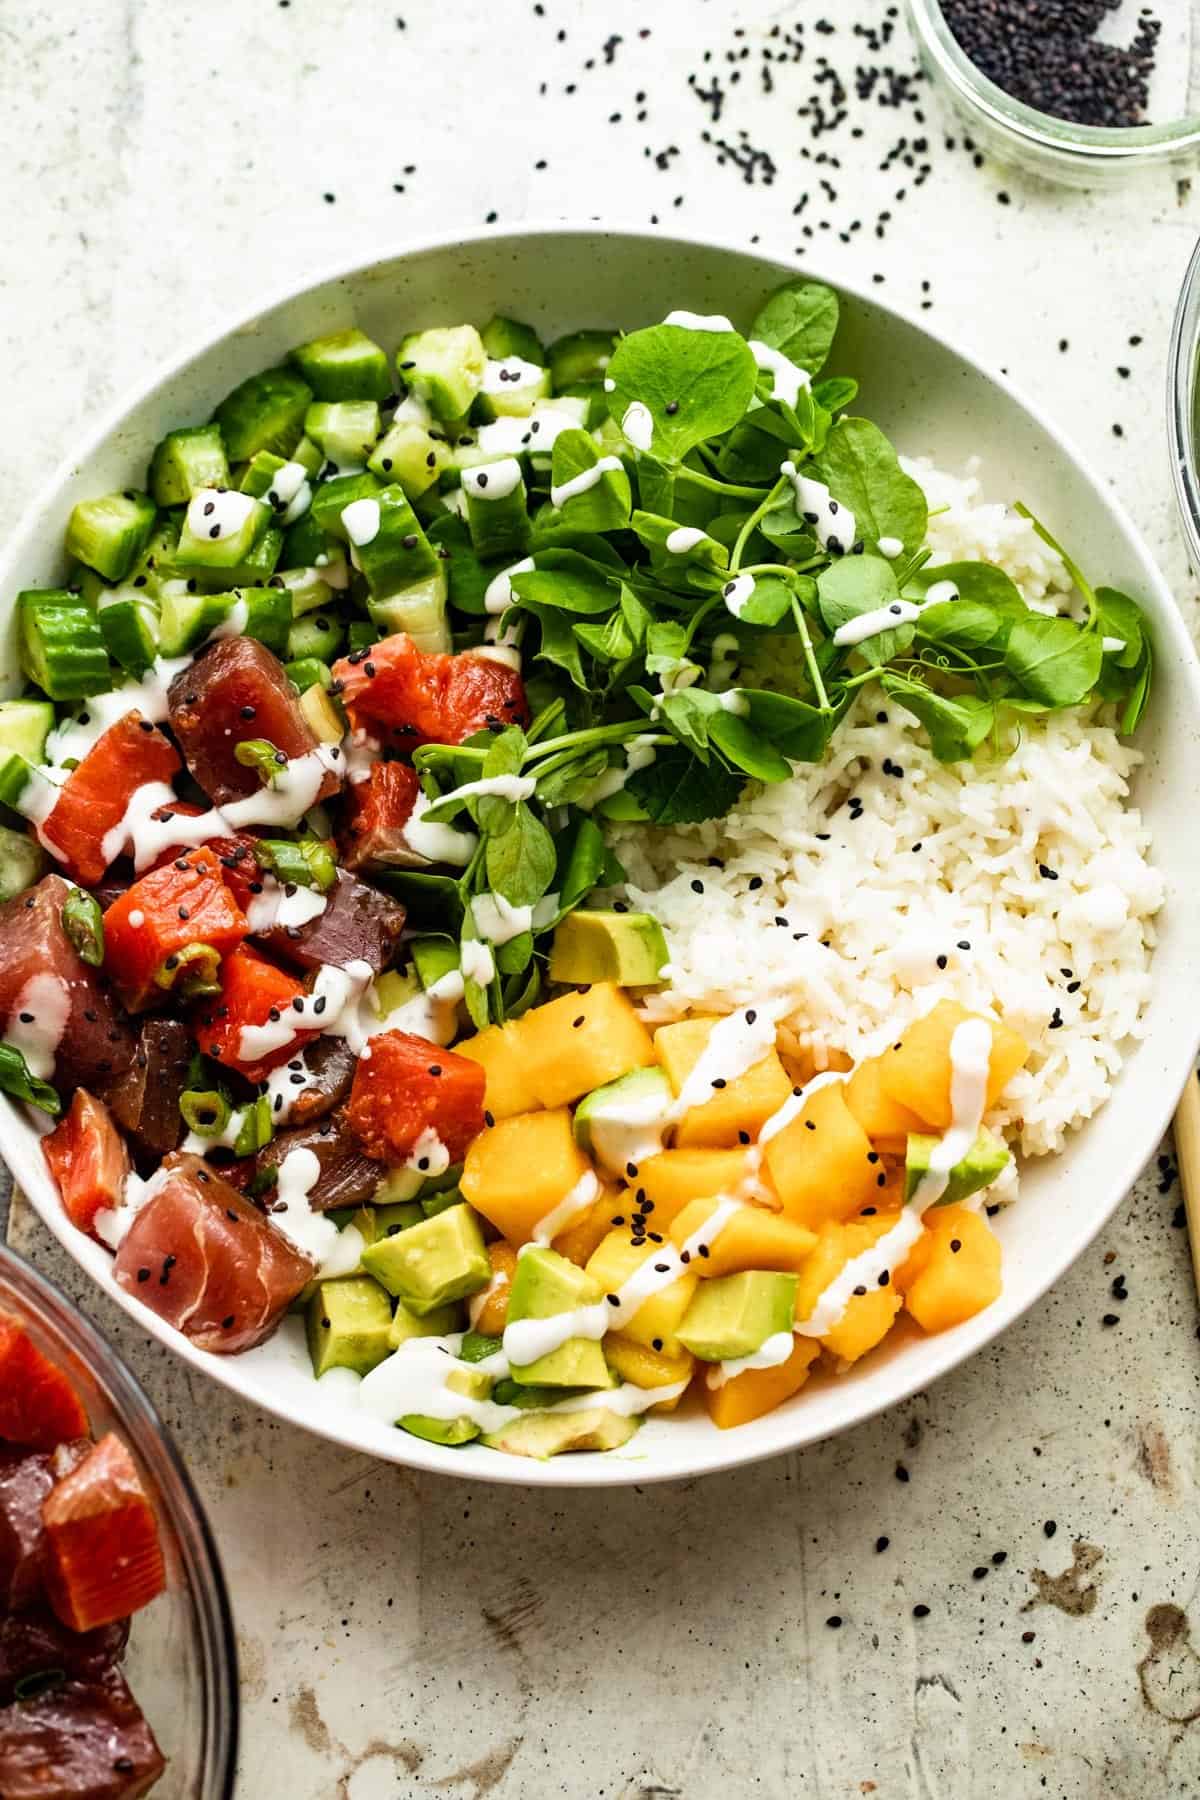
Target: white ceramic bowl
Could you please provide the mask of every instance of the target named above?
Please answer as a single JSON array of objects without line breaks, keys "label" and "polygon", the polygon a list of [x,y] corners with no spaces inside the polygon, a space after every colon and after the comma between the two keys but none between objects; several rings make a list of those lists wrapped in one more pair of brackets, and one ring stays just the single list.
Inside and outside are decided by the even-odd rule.
[{"label": "white ceramic bowl", "polygon": [[[240,1358],[200,1353],[113,1284],[109,1254],[68,1224],[42,1162],[36,1134],[22,1113],[4,1101],[2,1147],[14,1173],[48,1226],[105,1291],[176,1353],[253,1403],[349,1447],[419,1468],[520,1485],[599,1486],[688,1477],[791,1450],[838,1432],[922,1388],[996,1336],[1042,1294],[1096,1234],[1134,1181],[1167,1125],[1200,1038],[1196,951],[1187,930],[1200,880],[1200,838],[1194,819],[1195,770],[1200,756],[1200,671],[1172,597],[1133,525],[1078,451],[1005,381],[871,296],[853,292],[830,270],[813,269],[843,294],[843,323],[831,365],[860,379],[863,407],[907,453],[926,453],[951,470],[978,454],[989,498],[1025,497],[1069,544],[1086,546],[1086,565],[1138,598],[1153,620],[1157,645],[1156,690],[1139,742],[1147,758],[1137,785],[1167,889],[1145,1039],[1131,1055],[1109,1105],[1056,1157],[1029,1168],[1018,1205],[996,1222],[1004,1244],[1005,1292],[993,1306],[960,1328],[929,1338],[898,1333],[847,1377],[816,1382],[780,1409],[742,1428],[719,1433],[702,1414],[648,1421],[624,1451],[535,1462],[477,1448],[445,1449],[363,1419],[313,1384],[298,1320],[290,1320],[271,1342]],[[678,306],[728,314],[745,325],[762,296],[796,269],[748,252],[649,231],[551,226],[425,244],[334,275],[248,318],[183,360],[102,425],[32,507],[0,564],[0,594],[8,635],[7,670],[16,669],[11,604],[18,589],[59,578],[64,525],[76,500],[142,481],[149,450],[168,428],[202,418],[235,383],[314,335],[354,322],[390,347],[405,330],[500,312],[528,320],[546,337],[593,324],[636,328]]]}]

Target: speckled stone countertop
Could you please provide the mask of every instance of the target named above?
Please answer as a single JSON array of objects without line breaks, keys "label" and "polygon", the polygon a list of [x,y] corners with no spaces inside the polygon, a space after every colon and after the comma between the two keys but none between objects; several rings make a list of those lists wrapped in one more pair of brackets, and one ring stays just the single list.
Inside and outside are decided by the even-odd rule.
[{"label": "speckled stone countertop", "polygon": [[[10,1235],[116,1339],[172,1424],[211,1510],[233,1588],[242,1648],[245,1714],[240,1800],[363,1800],[444,1794],[448,1800],[730,1800],[751,1795],[898,1800],[1163,1800],[1200,1793],[1200,1661],[1189,1616],[1199,1576],[1196,1305],[1169,1146],[1077,1267],[1001,1343],[903,1408],[805,1454],[681,1486],[557,1496],[419,1477],[336,1450],[254,1413],[175,1363],[94,1293],[26,1213],[15,1208]],[[1194,603],[1169,489],[1163,423],[1164,358],[1172,306],[1200,221],[1200,202],[1171,178],[1114,196],[1059,194],[977,159],[912,73],[911,53],[883,4],[811,4],[685,0],[441,6],[433,0],[100,0],[0,0],[0,341],[6,450],[0,524],[11,525],[36,484],[97,414],[181,345],[287,283],[426,233],[537,216],[650,220],[809,257],[910,306],[1019,378],[1117,484],[1188,608]]]}]

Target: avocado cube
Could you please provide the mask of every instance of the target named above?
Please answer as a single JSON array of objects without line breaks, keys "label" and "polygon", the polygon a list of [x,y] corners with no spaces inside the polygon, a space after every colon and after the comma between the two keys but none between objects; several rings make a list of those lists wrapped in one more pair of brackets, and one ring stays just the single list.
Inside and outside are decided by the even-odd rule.
[{"label": "avocado cube", "polygon": [[[935,1204],[950,1205],[964,1200],[996,1180],[1010,1160],[1010,1154],[1003,1140],[986,1128],[982,1128],[968,1153],[950,1169],[947,1185]],[[933,1152],[942,1141],[938,1136],[910,1133],[907,1140],[905,1176],[905,1201],[914,1197],[921,1179],[928,1173]]]},{"label": "avocado cube", "polygon": [[792,1330],[797,1278],[794,1274],[749,1271],[701,1281],[677,1332],[680,1343],[704,1361],[734,1360],[754,1354],[770,1337]]},{"label": "avocado cube", "polygon": [[425,1317],[450,1301],[465,1298],[487,1285],[493,1273],[477,1217],[464,1202],[412,1226],[369,1247],[363,1254],[363,1267],[418,1316]]},{"label": "avocado cube", "polygon": [[611,982],[621,986],[648,986],[658,984],[670,954],[660,922],[648,913],[620,913],[598,910],[574,910],[556,926],[551,951],[550,980],[567,986]]},{"label": "avocado cube", "polygon": [[484,1362],[503,1350],[502,1338],[487,1335],[471,1329],[463,1335],[458,1358],[465,1362],[473,1364]]},{"label": "avocado cube", "polygon": [[364,1376],[390,1353],[391,1305],[383,1288],[370,1277],[355,1277],[318,1281],[308,1303],[306,1321],[308,1345],[315,1377],[319,1378],[332,1368],[349,1368]]},{"label": "avocado cube", "polygon": [[563,1413],[529,1413],[494,1432],[484,1434],[480,1440],[485,1447],[543,1460],[562,1452],[615,1449],[629,1441],[636,1432],[639,1422],[636,1418],[627,1418],[601,1407]]},{"label": "avocado cube", "polygon": [[[406,1414],[397,1421],[401,1428],[428,1441],[449,1446],[458,1446],[480,1436],[480,1427],[468,1416],[445,1419],[415,1414]],[[445,1385],[453,1392],[473,1401],[486,1400],[491,1393],[492,1378],[479,1369],[454,1362],[446,1374]]]},{"label": "avocado cube", "polygon": [[656,1066],[634,1070],[584,1096],[574,1114],[573,1129],[576,1142],[612,1174],[624,1176],[629,1164],[638,1164],[661,1152],[675,1094],[665,1072]]},{"label": "avocado cube", "polygon": [[[492,1393],[493,1400],[498,1404],[511,1406],[524,1411],[544,1410],[576,1395],[593,1394],[591,1389],[567,1389],[546,1385],[532,1386],[507,1378],[497,1381]],[[610,1389],[617,1387],[620,1382],[610,1369],[608,1380],[605,1385]]]},{"label": "avocado cube", "polygon": [[[586,1272],[552,1249],[528,1246],[520,1256],[509,1296],[508,1325],[525,1320],[544,1320],[598,1303],[602,1298],[601,1288]],[[601,1388],[611,1384],[600,1341],[591,1337],[572,1337],[555,1349],[529,1363],[512,1365],[512,1378],[526,1386]]]},{"label": "avocado cube", "polygon": [[112,584],[123,581],[144,549],[155,522],[156,510],[154,503],[147,494],[127,490],[77,504],[69,517],[65,537],[67,554],[97,572]]},{"label": "avocado cube", "polygon": [[351,328],[312,340],[295,348],[289,357],[320,402],[330,402],[364,399],[379,402],[387,397],[391,389],[386,352],[358,328]]},{"label": "avocado cube", "polygon": [[410,391],[425,399],[438,418],[444,421],[458,420],[466,415],[481,388],[487,356],[478,331],[470,325],[448,328],[434,328],[404,337],[397,352],[398,373]]},{"label": "avocado cube", "polygon": [[450,1335],[458,1330],[461,1322],[461,1308],[457,1302],[435,1309],[423,1317],[416,1314],[403,1301],[397,1300],[388,1335],[389,1347],[393,1351],[412,1338]]}]

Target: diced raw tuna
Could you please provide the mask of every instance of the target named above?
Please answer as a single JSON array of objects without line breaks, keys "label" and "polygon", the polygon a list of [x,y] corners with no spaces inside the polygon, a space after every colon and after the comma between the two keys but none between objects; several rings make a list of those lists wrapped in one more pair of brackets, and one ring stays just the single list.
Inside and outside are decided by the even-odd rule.
[{"label": "diced raw tuna", "polygon": [[77,1088],[68,1112],[42,1141],[43,1154],[58,1187],[67,1217],[81,1230],[91,1233],[97,1212],[119,1206],[131,1167],[127,1147],[106,1105],[83,1089]]},{"label": "diced raw tuna", "polygon": [[348,1114],[365,1154],[384,1162],[399,1163],[407,1159],[424,1133],[435,1133],[449,1152],[451,1161],[461,1161],[470,1142],[483,1130],[485,1077],[480,1065],[415,1035],[393,1030],[371,1038],[371,1056],[358,1062]]},{"label": "diced raw tuna", "polygon": [[343,863],[350,869],[426,866],[427,859],[411,848],[406,829],[421,789],[416,774],[408,765],[397,762],[374,763],[367,779],[349,784],[344,795],[344,822],[338,846]]},{"label": "diced raw tuna", "polygon": [[426,742],[458,744],[476,732],[530,722],[523,681],[518,672],[491,659],[468,653],[453,654],[420,652],[406,633],[398,633],[336,663],[333,673],[354,729],[366,729],[398,749],[411,750]]},{"label": "diced raw tuna", "polygon": [[89,1429],[87,1412],[68,1376],[40,1350],[21,1321],[0,1311],[0,1441],[53,1452],[60,1445],[85,1436]]},{"label": "diced raw tuna", "polygon": [[345,1114],[340,1113],[308,1127],[282,1131],[256,1156],[255,1163],[256,1173],[278,1169],[292,1150],[309,1149],[317,1156],[321,1171],[315,1186],[309,1194],[309,1205],[315,1212],[362,1205],[372,1197],[381,1178],[378,1164],[364,1155]]},{"label": "diced raw tuna", "polygon": [[[105,839],[120,826],[133,793],[145,783],[169,782],[180,767],[180,759],[163,733],[134,710],[108,728],[65,781],[61,796],[41,826],[41,837],[60,857],[73,877],[89,887],[100,881],[113,857]],[[119,835],[115,847],[118,853],[121,847]]]},{"label": "diced raw tuna", "polygon": [[139,1800],[151,1791],[167,1765],[147,1722],[122,1675],[114,1668],[89,1681],[66,1680],[39,1696],[0,1710],[0,1794],[7,1800]]},{"label": "diced raw tuna", "polygon": [[[345,1100],[352,1085],[357,1059],[344,1038],[323,1036],[304,1048],[302,1063],[296,1070],[291,1069],[292,1058],[286,1066],[290,1072],[299,1074],[300,1080],[295,1084],[298,1096],[291,1104],[287,1122],[293,1127],[308,1126],[325,1117]],[[282,1104],[276,1111],[283,1112]]]},{"label": "diced raw tuna", "polygon": [[16,1686],[42,1673],[60,1671],[69,1680],[92,1681],[122,1659],[130,1632],[127,1619],[82,1634],[67,1630],[45,1604],[38,1603],[17,1613],[0,1611],[0,1707],[14,1700]]},{"label": "diced raw tuna", "polygon": [[368,962],[377,975],[391,964],[405,924],[405,907],[354,876],[339,870],[338,880],[327,895],[325,910],[303,926],[276,928],[267,935],[266,942],[273,951],[302,970],[315,972],[325,964],[344,966],[353,959]]},{"label": "diced raw tuna", "polygon": [[91,1446],[87,1439],[77,1439],[52,1451],[32,1451],[0,1447],[0,1610],[21,1611],[37,1603],[42,1593],[43,1581],[41,1560],[44,1538],[42,1507],[58,1479],[76,1466]]},{"label": "diced raw tuna", "polygon": [[128,1448],[111,1432],[91,1447],[76,1467],[57,1481],[42,1505],[43,1542],[41,1560],[46,1593],[54,1612],[68,1629],[83,1632],[116,1622],[141,1610],[164,1590],[166,1577],[155,1514]]},{"label": "diced raw tuna", "polygon": [[115,1257],[114,1271],[117,1282],[203,1349],[233,1354],[251,1347],[271,1334],[283,1313],[314,1274],[314,1263],[291,1245],[247,1199],[195,1156],[180,1155],[172,1159],[168,1180],[137,1214]]},{"label": "diced raw tuna", "polygon": [[187,1085],[193,1046],[186,1026],[178,1020],[147,1019],[141,1024],[135,1052],[127,1070],[106,1090],[106,1100],[112,1115],[131,1140],[136,1151],[147,1157],[164,1155],[178,1147],[184,1129],[178,1102]]},{"label": "diced raw tuna", "polygon": [[[78,1085],[93,1088],[126,1068],[133,1055],[133,1035],[100,974],[80,957],[62,925],[62,910],[71,890],[61,876],[50,873],[29,892],[0,905],[0,1032],[22,1047],[33,1073],[43,1075],[66,1093]],[[45,1057],[40,1068],[33,1068],[39,1052]]]},{"label": "diced raw tuna", "polygon": [[[173,680],[168,695],[170,723],[193,777],[217,805],[257,792],[262,783],[257,769],[239,764],[235,752],[239,741],[265,738],[291,761],[315,749],[317,741],[299,707],[297,694],[278,659],[266,647],[249,638],[239,637],[216,641]],[[318,798],[324,798],[338,790],[337,777],[326,774]]]}]

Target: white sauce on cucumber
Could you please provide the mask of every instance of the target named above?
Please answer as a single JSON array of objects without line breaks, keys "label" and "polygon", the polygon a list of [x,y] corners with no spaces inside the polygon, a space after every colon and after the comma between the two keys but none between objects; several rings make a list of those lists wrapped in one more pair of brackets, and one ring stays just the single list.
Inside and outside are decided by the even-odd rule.
[{"label": "white sauce on cucumber", "polygon": [[225,614],[208,634],[208,641],[242,637],[245,633],[249,620],[249,604],[243,596],[234,601]]},{"label": "white sauce on cucumber", "polygon": [[306,469],[298,461],[287,461],[272,477],[270,487],[265,497],[267,502],[275,510],[282,509],[281,524],[288,525],[293,523],[310,507],[312,496],[312,490]]},{"label": "white sauce on cucumber", "polygon": [[485,590],[484,597],[485,610],[490,615],[500,615],[513,604],[514,598],[511,583],[511,576],[533,571],[536,565],[532,556],[527,556],[514,563],[492,578]]},{"label": "white sauce on cucumber", "polygon": [[61,976],[42,970],[28,979],[19,991],[5,1031],[5,1041],[22,1054],[31,1075],[36,1079],[49,1080],[53,1073],[57,1051],[71,1013],[71,1002],[69,984]]},{"label": "white sauce on cucumber", "polygon": [[709,536],[703,529],[695,527],[678,526],[669,533],[665,541],[665,549],[672,554],[686,554],[703,542]]},{"label": "white sauce on cucumber", "polygon": [[624,413],[621,422],[621,430],[629,442],[639,451],[648,452],[651,447],[653,436],[653,417],[648,407],[640,401],[633,401]]},{"label": "white sauce on cucumber", "polygon": [[773,378],[771,398],[794,408],[801,390],[811,389],[811,378],[808,372],[794,363],[780,351],[757,339],[749,339],[748,345],[759,369],[770,373]]},{"label": "white sauce on cucumber", "polygon": [[662,323],[693,331],[718,332],[734,332],[735,328],[729,319],[723,315],[702,315],[683,309],[678,309],[670,312]]},{"label": "white sauce on cucumber", "polygon": [[495,500],[507,498],[522,484],[521,466],[517,459],[510,457],[463,471],[462,484],[469,496],[478,500]]},{"label": "white sauce on cucumber", "polygon": [[514,388],[542,384],[546,372],[542,367],[514,355],[503,359],[487,358],[482,379],[482,392],[489,395],[510,393]]},{"label": "white sauce on cucumber", "polygon": [[140,682],[127,682],[110,692],[90,698],[78,718],[65,718],[48,736],[46,746],[46,764],[59,764],[67,760],[81,761],[109,727],[134,710],[151,722],[160,723],[169,718],[168,690],[176,675],[192,664],[190,655],[171,659],[158,658]]},{"label": "white sauce on cucumber", "polygon": [[189,503],[186,515],[186,527],[195,538],[220,542],[238,534],[262,504],[253,497],[233,489],[201,488],[195,493]]},{"label": "white sauce on cucumber", "polygon": [[849,551],[856,540],[856,520],[850,509],[833,499],[826,484],[814,478],[801,475],[792,460],[784,460],[779,471],[790,480],[794,489],[796,509],[805,523],[809,524],[823,547],[844,552]]},{"label": "white sauce on cucumber", "polygon": [[606,473],[622,471],[623,467],[620,458],[614,455],[608,455],[600,458],[591,468],[584,470],[566,482],[551,487],[550,494],[552,505],[560,509],[571,499],[586,493],[599,484]]},{"label": "white sauce on cucumber", "polygon": [[351,502],[341,510],[341,522],[353,546],[357,548],[369,545],[378,535],[381,522],[381,508],[378,500],[368,496]]}]

